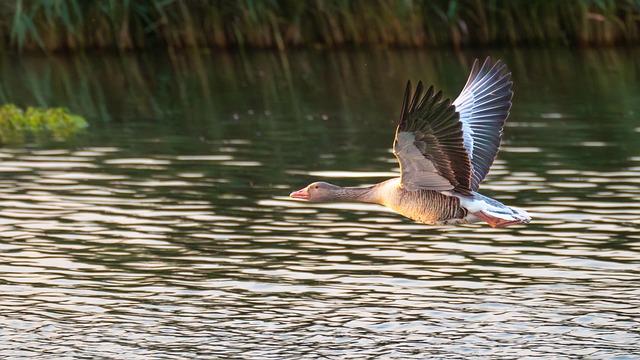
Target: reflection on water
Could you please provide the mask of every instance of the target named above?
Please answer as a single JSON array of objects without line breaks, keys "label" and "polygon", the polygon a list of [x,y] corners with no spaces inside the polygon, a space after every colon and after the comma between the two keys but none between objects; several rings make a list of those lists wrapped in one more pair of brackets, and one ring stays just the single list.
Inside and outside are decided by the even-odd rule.
[{"label": "reflection on water", "polygon": [[640,162],[639,121],[640,71],[635,52],[557,52],[531,51],[500,53],[513,68],[517,94],[503,149],[483,189],[486,194],[531,211],[535,221],[530,225],[497,230],[484,226],[432,227],[415,224],[380,207],[363,204],[309,204],[290,200],[286,194],[316,178],[349,185],[374,183],[392,175],[397,166],[389,150],[400,92],[407,77],[438,83],[451,95],[461,89],[472,54],[404,52],[387,53],[195,54],[175,56],[32,58],[3,59],[1,99],[23,104],[66,105],[94,121],[87,135],[69,142],[0,149],[0,353],[3,358],[63,357],[180,358],[212,357],[269,358],[333,358],[382,356],[388,358],[547,357],[634,358],[640,351]]}]

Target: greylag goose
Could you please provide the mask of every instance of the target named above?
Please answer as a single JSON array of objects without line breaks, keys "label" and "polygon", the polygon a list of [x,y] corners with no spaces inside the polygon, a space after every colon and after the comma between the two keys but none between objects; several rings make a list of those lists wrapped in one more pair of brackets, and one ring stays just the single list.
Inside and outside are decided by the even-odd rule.
[{"label": "greylag goose", "polygon": [[488,57],[481,65],[475,60],[467,82],[459,96],[452,102],[431,86],[425,92],[422,82],[418,82],[416,89],[412,91],[411,81],[407,83],[399,122],[395,134],[393,152],[399,161],[401,176],[368,187],[342,187],[324,182],[315,182],[289,195],[293,198],[314,202],[363,202],[383,205],[417,222],[436,225],[473,223],[483,221],[495,228],[527,223],[532,218],[523,210],[507,206],[498,201],[477,193],[480,183],[485,177],[497,154],[500,144],[505,121],[509,114],[513,92],[510,72],[500,60],[494,62]]}]

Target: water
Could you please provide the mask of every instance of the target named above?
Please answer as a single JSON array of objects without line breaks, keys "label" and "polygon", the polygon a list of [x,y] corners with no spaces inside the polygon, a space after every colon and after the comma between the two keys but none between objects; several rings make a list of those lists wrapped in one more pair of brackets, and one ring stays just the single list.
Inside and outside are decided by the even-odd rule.
[{"label": "water", "polygon": [[407,77],[435,83],[452,96],[463,86],[474,53],[420,52],[321,52],[220,54],[216,53],[5,57],[0,63],[0,99],[26,105],[66,106],[90,118],[90,131],[69,141],[7,146],[0,149],[0,358],[7,359],[40,358],[253,358],[257,359],[344,358],[549,358],[640,359],[640,107],[640,68],[637,51],[613,50],[602,51],[524,50],[491,52],[507,60],[514,73],[516,97],[503,148],[482,190],[485,194],[532,212],[533,224],[493,230],[484,225],[440,227],[418,225],[375,205],[316,205],[288,200],[287,193],[317,179],[348,185],[370,184],[392,176],[397,167],[390,150],[394,119],[399,112],[401,94]]}]

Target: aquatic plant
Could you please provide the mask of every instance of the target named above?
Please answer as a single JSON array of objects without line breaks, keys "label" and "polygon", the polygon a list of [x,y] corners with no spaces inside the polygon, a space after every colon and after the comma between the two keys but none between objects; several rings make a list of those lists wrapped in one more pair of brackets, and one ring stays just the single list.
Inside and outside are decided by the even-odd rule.
[{"label": "aquatic plant", "polygon": [[0,12],[7,21],[0,22],[0,33],[9,45],[20,49],[71,50],[81,48],[111,48],[126,49],[162,46],[174,48],[195,47],[248,47],[285,49],[289,47],[396,46],[402,47],[543,44],[603,45],[640,42],[640,1],[636,0],[420,0],[209,0],[176,1],[172,0],[16,0],[1,2]]},{"label": "aquatic plant", "polygon": [[69,138],[74,135],[79,131],[87,127],[87,123],[83,117],[72,114],[67,110],[63,108],[49,108],[45,109],[29,107],[24,110],[12,104],[0,105],[0,144],[15,143],[23,142],[30,139],[41,140],[51,139],[58,140],[64,140]]}]

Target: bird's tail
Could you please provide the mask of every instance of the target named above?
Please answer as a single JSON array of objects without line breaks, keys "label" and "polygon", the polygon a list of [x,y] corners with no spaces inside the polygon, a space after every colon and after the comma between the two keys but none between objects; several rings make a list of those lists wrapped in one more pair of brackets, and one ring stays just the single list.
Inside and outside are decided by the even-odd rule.
[{"label": "bird's tail", "polygon": [[498,211],[494,209],[484,209],[473,214],[494,228],[500,228],[518,224],[525,224],[531,222],[531,217],[525,210],[513,207],[506,206]]},{"label": "bird's tail", "polygon": [[530,222],[531,218],[526,211],[518,208],[507,206],[496,200],[485,196],[475,192],[472,196],[457,196],[460,200],[460,204],[478,219],[486,222],[492,227],[504,227],[517,224],[525,224]]}]

